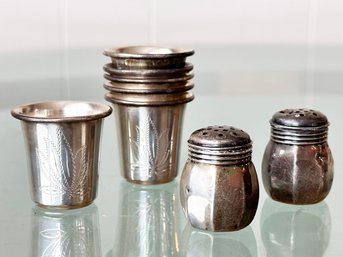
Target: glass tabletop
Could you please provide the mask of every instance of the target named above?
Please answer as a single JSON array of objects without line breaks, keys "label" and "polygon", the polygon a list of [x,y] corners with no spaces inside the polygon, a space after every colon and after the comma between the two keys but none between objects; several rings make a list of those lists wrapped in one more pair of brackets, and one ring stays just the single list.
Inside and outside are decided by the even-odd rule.
[{"label": "glass tabletop", "polygon": [[[188,104],[184,119],[179,157],[178,176],[173,182],[154,186],[142,186],[128,183],[120,176],[118,144],[113,114],[105,120],[103,129],[99,175],[98,195],[94,203],[89,206],[79,209],[60,211],[50,211],[36,206],[31,200],[26,156],[20,123],[10,116],[10,108],[6,107],[2,108],[0,114],[0,159],[2,166],[0,174],[0,256],[93,256],[119,257],[138,256],[269,256],[338,256],[343,250],[343,220],[343,208],[341,203],[342,189],[339,184],[342,179],[342,164],[343,120],[340,109],[343,98],[338,95],[236,96],[215,94],[207,95],[200,95]],[[255,218],[249,226],[237,232],[217,233],[206,232],[192,228],[188,223],[182,211],[179,200],[179,178],[187,157],[187,140],[191,132],[199,128],[216,124],[232,125],[243,129],[249,133],[253,141],[253,160],[259,177],[260,191],[259,205]],[[331,125],[329,129],[329,143],[335,159],[335,175],[332,189],[326,200],[316,205],[298,206],[279,203],[267,198],[261,179],[261,163],[264,150],[270,135],[269,119],[276,111],[286,108],[299,108],[308,107],[319,110],[327,115]],[[102,98],[97,102],[105,102]]]}]

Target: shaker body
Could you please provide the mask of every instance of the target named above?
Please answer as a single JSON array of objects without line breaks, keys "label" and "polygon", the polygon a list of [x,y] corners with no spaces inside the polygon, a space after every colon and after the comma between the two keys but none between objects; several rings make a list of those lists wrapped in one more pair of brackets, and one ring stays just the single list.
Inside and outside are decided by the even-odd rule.
[{"label": "shaker body", "polygon": [[192,226],[200,229],[212,231],[232,231],[239,230],[249,225],[253,219],[257,208],[259,196],[259,190],[258,181],[254,165],[250,162],[238,165],[217,165],[195,162],[191,160],[187,160],[182,175],[180,185],[180,197],[182,207]]},{"label": "shaker body", "polygon": [[313,204],[321,201],[329,194],[333,179],[333,158],[327,142],[319,144],[307,145],[294,145],[278,143],[270,140],[266,147],[262,164],[262,175],[264,187],[271,198],[278,201],[291,204]]}]

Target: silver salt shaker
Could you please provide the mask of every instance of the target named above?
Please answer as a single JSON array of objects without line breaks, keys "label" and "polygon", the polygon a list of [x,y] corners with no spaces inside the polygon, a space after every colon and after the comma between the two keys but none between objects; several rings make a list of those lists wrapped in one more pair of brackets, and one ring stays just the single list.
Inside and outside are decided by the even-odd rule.
[{"label": "silver salt shaker", "polygon": [[250,224],[254,217],[257,208],[259,196],[259,190],[258,181],[254,165],[251,160],[252,148],[252,143],[248,134],[242,130],[228,126],[208,126],[210,127],[200,129],[193,132],[188,141],[188,158],[182,174],[180,186],[181,205],[192,226],[199,229],[213,231],[233,231],[241,229]]},{"label": "silver salt shaker", "polygon": [[264,154],[262,166],[263,183],[266,190],[272,199],[285,203],[296,204],[311,204],[319,202],[325,198],[329,192],[333,181],[333,158],[327,141],[328,129],[329,123],[326,116],[318,111],[307,109],[285,109],[274,114],[270,122],[271,128],[271,137]]}]

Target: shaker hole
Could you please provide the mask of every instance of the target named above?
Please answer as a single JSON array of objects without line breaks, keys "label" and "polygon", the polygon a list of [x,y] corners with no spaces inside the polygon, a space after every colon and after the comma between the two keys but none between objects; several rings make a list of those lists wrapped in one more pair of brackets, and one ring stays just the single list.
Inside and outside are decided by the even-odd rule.
[{"label": "shaker hole", "polygon": [[190,190],[187,186],[185,189],[187,194],[191,193],[190,192]]},{"label": "shaker hole", "polygon": [[305,115],[302,113],[298,114],[303,117]]},{"label": "shaker hole", "polygon": [[278,112],[284,114],[286,112],[283,111]]},{"label": "shaker hole", "polygon": [[317,114],[316,113],[312,113],[312,115],[317,116]]},{"label": "shaker hole", "polygon": [[208,136],[208,132],[203,132],[202,135],[206,136],[207,134]]},{"label": "shaker hole", "polygon": [[231,133],[235,136],[237,136],[237,133],[235,132]]},{"label": "shaker hole", "polygon": [[219,137],[223,137],[224,135],[220,133],[221,134],[218,134]]},{"label": "shaker hole", "polygon": [[213,130],[217,132],[218,130],[219,129],[215,129]]},{"label": "shaker hole", "polygon": [[228,131],[228,129],[224,129],[221,131],[226,132]]}]

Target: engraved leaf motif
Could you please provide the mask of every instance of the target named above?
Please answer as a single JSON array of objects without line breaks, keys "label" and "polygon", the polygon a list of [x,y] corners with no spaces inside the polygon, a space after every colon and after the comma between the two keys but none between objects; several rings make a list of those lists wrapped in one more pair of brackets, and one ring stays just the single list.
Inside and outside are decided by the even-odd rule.
[{"label": "engraved leaf motif", "polygon": [[132,171],[134,172],[138,170],[143,171],[150,177],[151,177],[157,174],[162,174],[168,171],[171,164],[170,157],[170,148],[172,144],[172,140],[169,140],[168,134],[168,130],[165,130],[160,133],[152,119],[148,117],[143,124],[140,125],[140,127],[136,126],[136,132],[137,138],[129,137],[130,145],[133,150],[132,152],[133,156],[133,161],[131,164]]},{"label": "engraved leaf motif", "polygon": [[43,249],[42,257],[64,257],[85,256],[87,249],[87,244],[89,244],[88,238],[90,238],[90,232],[88,228],[84,228],[80,229],[75,227],[71,227],[73,228],[67,230],[63,230],[58,228],[54,229],[47,229],[40,232],[41,239],[48,240],[47,246]]},{"label": "engraved leaf motif", "polygon": [[62,230],[56,229],[48,229],[44,230],[40,232],[41,236],[47,239],[57,239],[63,236],[66,233]]},{"label": "engraved leaf motif", "polygon": [[65,231],[58,229],[47,229],[40,232],[40,236],[45,239],[49,240],[50,242],[46,248],[44,250],[42,254],[42,257],[51,257],[60,255],[61,257],[60,250],[60,242],[64,240],[66,233]]},{"label": "engraved leaf motif", "polygon": [[64,194],[71,198],[78,194],[81,197],[88,193],[89,193],[90,188],[85,186],[87,182],[88,163],[86,160],[86,145],[82,146],[74,153],[67,139],[62,130],[56,128],[56,134],[57,142],[49,138],[44,138],[44,145],[39,148],[36,148],[36,153],[38,157],[40,168],[41,166],[43,176],[48,179],[49,183],[41,186],[40,189],[44,193],[52,195],[60,195]]},{"label": "engraved leaf motif", "polygon": [[168,237],[169,232],[166,232],[166,227],[168,227],[172,221],[172,206],[169,201],[165,201],[168,196],[166,196],[164,191],[156,194],[154,193],[140,194],[141,198],[133,203],[134,208],[130,214],[130,222],[135,228],[135,233],[137,236],[135,244],[137,244],[137,249],[145,249],[146,256],[162,256],[161,249],[156,245],[163,245],[165,238],[168,243],[172,241]]}]

